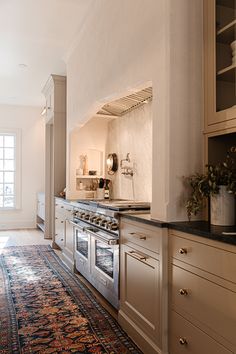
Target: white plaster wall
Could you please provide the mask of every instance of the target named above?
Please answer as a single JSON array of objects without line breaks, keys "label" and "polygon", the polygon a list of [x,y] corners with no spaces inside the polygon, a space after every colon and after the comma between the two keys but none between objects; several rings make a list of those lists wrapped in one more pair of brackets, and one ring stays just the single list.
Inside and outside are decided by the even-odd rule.
[{"label": "white plaster wall", "polygon": [[184,205],[186,198],[186,192],[183,186],[183,176],[187,176],[196,171],[201,171],[203,164],[203,70],[202,62],[203,58],[203,39],[202,26],[203,12],[202,1],[198,0],[171,0],[169,36],[169,77],[168,109],[163,115],[159,114],[157,118],[153,122],[153,194],[152,217],[167,221],[180,220],[187,220],[186,211]]},{"label": "white plaster wall", "polygon": [[21,133],[21,209],[13,211],[0,211],[0,229],[7,228],[30,228],[36,226],[36,196],[37,192],[44,191],[44,122],[40,113],[40,109],[33,107],[16,106],[0,105],[0,129],[19,129]]},{"label": "white plaster wall", "polygon": [[[107,175],[107,178],[111,179],[112,183],[112,195],[113,199],[127,199],[145,201],[151,202],[152,188],[152,103],[149,103],[119,118],[112,120],[108,125],[107,147],[106,148],[107,154],[112,153],[116,153],[118,156],[119,164],[118,171],[113,175]],[[129,163],[123,162],[128,166],[134,166],[134,173],[133,177],[123,175],[120,166],[120,160],[126,158],[127,153],[130,153],[131,162]]]},{"label": "white plaster wall", "polygon": [[186,220],[186,213],[181,202],[182,195],[184,191],[181,179],[183,175],[187,175],[200,165],[202,160],[201,140],[202,96],[202,0],[121,0],[117,1],[101,0],[95,2],[93,8],[86,21],[77,46],[69,54],[67,60],[67,93],[68,131],[82,124],[90,118],[103,103],[128,93],[131,88],[141,87],[148,83],[152,82],[154,91],[153,106],[153,145],[152,164],[153,168],[152,185],[152,218],[164,220]]},{"label": "white plaster wall", "polygon": [[[76,169],[78,169],[80,164],[79,156],[82,155],[89,154],[89,150],[92,149],[97,150],[102,152],[103,164],[103,173],[104,171],[104,160],[106,144],[107,134],[107,130],[108,120],[101,118],[93,118],[82,127],[75,129],[70,133],[69,138],[69,149],[68,153],[70,157],[68,165],[67,184],[67,190],[66,195],[68,199],[76,199],[80,197],[76,188]],[[88,161],[88,165],[94,167],[91,165],[91,161]]]}]

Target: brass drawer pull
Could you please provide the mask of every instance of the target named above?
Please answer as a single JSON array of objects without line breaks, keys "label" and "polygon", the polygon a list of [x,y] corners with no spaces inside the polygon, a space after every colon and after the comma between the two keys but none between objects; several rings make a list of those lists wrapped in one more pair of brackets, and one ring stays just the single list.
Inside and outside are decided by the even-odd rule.
[{"label": "brass drawer pull", "polygon": [[186,295],[184,296],[188,295],[188,291],[186,289],[182,289],[182,287],[179,291],[180,296],[181,295]]},{"label": "brass drawer pull", "polygon": [[141,240],[145,240],[148,238],[146,236],[141,233],[138,233],[132,232],[128,234],[132,235],[130,236],[134,236],[140,239]]},{"label": "brass drawer pull", "polygon": [[185,248],[180,248],[179,251],[180,254],[187,254],[187,249]]},{"label": "brass drawer pull", "polygon": [[179,340],[179,343],[182,345],[187,345],[187,341],[186,338],[182,338],[182,336]]},{"label": "brass drawer pull", "polygon": [[141,261],[145,260],[146,262],[147,258],[147,257],[138,253],[134,251],[129,251],[128,253],[135,257],[137,259]]}]

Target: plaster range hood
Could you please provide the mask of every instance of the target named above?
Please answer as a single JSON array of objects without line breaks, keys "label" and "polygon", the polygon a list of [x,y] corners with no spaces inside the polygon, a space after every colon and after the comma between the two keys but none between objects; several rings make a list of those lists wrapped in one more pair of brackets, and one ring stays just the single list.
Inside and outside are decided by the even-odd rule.
[{"label": "plaster range hood", "polygon": [[120,117],[139,107],[148,102],[152,100],[152,87],[149,87],[142,90],[133,93],[129,95],[110,102],[104,105],[96,114],[96,116],[106,117],[111,118],[115,118]]}]

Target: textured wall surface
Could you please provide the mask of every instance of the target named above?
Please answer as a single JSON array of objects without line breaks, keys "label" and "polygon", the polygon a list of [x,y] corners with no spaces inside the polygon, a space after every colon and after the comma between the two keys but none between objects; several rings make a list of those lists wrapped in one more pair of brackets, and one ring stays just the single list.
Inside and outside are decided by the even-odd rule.
[{"label": "textured wall surface", "polygon": [[[119,161],[119,167],[114,176],[106,176],[112,180],[112,194],[113,198],[132,199],[146,201],[151,201],[152,183],[152,103],[148,103],[140,108],[133,111],[120,118],[112,120],[108,125],[108,136],[106,149],[107,153],[117,153]],[[123,175],[120,166],[120,160],[126,158],[127,153],[130,153],[131,162],[129,164],[125,162],[128,166],[134,166],[134,173],[133,177]]]}]

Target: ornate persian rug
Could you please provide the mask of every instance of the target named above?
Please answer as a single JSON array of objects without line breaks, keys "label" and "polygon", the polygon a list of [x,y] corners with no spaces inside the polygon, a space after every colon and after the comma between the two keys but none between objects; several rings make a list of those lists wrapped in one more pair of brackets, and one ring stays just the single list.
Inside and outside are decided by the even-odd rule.
[{"label": "ornate persian rug", "polygon": [[129,353],[141,353],[135,345],[106,310],[100,305],[87,287],[72,273],[62,263],[50,246],[25,246],[20,247],[10,247],[1,251],[0,258],[0,354],[37,353],[100,353],[118,354]]}]

